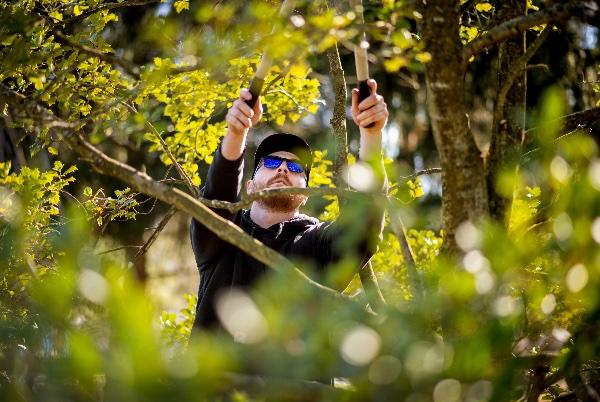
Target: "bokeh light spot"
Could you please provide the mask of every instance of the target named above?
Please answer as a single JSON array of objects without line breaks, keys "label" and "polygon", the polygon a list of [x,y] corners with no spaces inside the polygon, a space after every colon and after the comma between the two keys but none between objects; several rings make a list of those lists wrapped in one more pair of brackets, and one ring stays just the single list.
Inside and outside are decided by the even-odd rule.
[{"label": "bokeh light spot", "polygon": [[588,279],[588,272],[586,268],[583,264],[575,264],[568,272],[566,278],[566,283],[568,288],[571,292],[576,293],[580,291],[587,285]]},{"label": "bokeh light spot", "polygon": [[341,342],[340,349],[343,359],[349,363],[356,366],[363,366],[371,362],[377,355],[381,346],[381,337],[375,330],[363,325],[358,325],[348,331]]},{"label": "bokeh light spot", "polygon": [[252,299],[244,292],[238,289],[234,289],[223,293],[217,297],[216,311],[219,318],[224,327],[234,338],[234,340],[240,343],[257,343],[263,340],[267,335],[267,323],[264,317]]},{"label": "bokeh light spot", "polygon": [[461,398],[461,385],[459,381],[455,379],[444,379],[436,384],[433,393],[433,398],[434,402],[458,402]]}]

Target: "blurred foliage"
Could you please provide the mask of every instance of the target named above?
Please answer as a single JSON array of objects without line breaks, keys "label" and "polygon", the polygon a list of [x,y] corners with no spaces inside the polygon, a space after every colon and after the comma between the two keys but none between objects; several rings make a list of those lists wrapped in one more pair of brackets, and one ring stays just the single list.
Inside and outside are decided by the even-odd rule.
[{"label": "blurred foliage", "polygon": [[[567,110],[562,90],[549,91],[538,106],[534,144],[520,155],[519,169],[509,168],[498,177],[497,190],[512,201],[506,222],[487,221],[466,223],[457,231],[458,256],[440,255],[441,235],[437,230],[408,228],[407,237],[427,289],[424,298],[413,297],[398,240],[388,227],[372,263],[388,304],[374,315],[366,310],[356,281],[337,299],[285,272],[269,275],[251,291],[236,291],[223,297],[220,315],[224,330],[191,334],[196,297],[185,294],[185,307],[179,312],[158,312],[123,262],[96,252],[91,221],[104,228],[107,222],[139,217],[141,201],[129,188],[114,191],[85,185],[80,196],[70,194],[76,171],[67,160],[72,158],[53,129],[80,126],[86,139],[121,161],[127,152],[147,154],[140,169],[156,159],[169,168],[174,158],[196,185],[224,133],[223,113],[249,80],[265,44],[279,61],[267,79],[264,98],[266,126],[278,126],[317,112],[321,87],[310,68],[313,59],[338,40],[349,47],[359,33],[354,10],[323,10],[311,2],[300,5],[288,24],[277,18],[275,2],[147,2],[138,37],[145,53],[116,42],[129,40],[122,10],[130,1],[75,0],[0,1],[0,79],[3,93],[16,97],[22,104],[5,104],[2,113],[16,118],[14,127],[33,135],[38,149],[46,149],[55,161],[51,170],[23,166],[16,174],[7,163],[0,166],[0,399],[10,401],[178,400],[183,401],[307,400],[382,401],[396,400],[445,402],[519,400],[531,390],[534,370],[545,370],[557,380],[542,389],[548,399],[579,388],[584,377],[597,387],[599,346],[597,339],[600,305],[600,160],[597,143],[584,131],[561,137],[557,120]],[[423,17],[405,1],[365,2],[366,29],[373,40],[373,51],[388,72],[422,72],[431,57],[423,48],[414,27]],[[419,180],[400,181],[396,161],[387,161],[391,196],[407,218],[418,216],[424,190]],[[479,37],[493,17],[495,3],[479,1],[465,15],[459,35],[465,43]],[[310,185],[333,187],[332,164],[325,151],[316,151]],[[284,380],[318,380],[327,385],[333,376],[347,387],[313,389],[314,382],[292,388]],[[336,197],[328,197],[321,219],[334,220],[341,211]],[[364,230],[362,211],[347,204],[356,231]],[[331,270],[353,269],[355,261],[345,260]],[[53,121],[36,106],[52,111]],[[532,12],[542,4],[530,2]]]}]

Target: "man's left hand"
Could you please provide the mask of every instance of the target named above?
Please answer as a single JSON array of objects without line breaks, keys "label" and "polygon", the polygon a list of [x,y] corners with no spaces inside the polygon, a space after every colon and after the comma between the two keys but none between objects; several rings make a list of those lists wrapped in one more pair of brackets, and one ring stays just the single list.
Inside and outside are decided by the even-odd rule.
[{"label": "man's left hand", "polygon": [[[360,131],[372,134],[377,134],[381,132],[387,121],[389,113],[388,112],[387,105],[381,95],[377,94],[377,84],[374,79],[370,79],[366,82],[371,91],[371,95],[365,99],[359,104],[358,100],[359,92],[357,88],[352,89],[352,117],[354,122],[360,127]],[[375,124],[368,128],[366,127],[373,122]]]}]

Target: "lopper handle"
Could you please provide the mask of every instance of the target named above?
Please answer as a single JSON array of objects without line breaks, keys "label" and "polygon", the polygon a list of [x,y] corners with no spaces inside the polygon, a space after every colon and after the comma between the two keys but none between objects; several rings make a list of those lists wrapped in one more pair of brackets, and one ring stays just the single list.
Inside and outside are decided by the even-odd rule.
[{"label": "lopper handle", "polygon": [[252,96],[252,99],[244,101],[249,105],[252,109],[256,104],[257,100],[261,93],[265,81],[264,80],[257,77],[255,77],[251,80],[250,84],[249,91]]}]

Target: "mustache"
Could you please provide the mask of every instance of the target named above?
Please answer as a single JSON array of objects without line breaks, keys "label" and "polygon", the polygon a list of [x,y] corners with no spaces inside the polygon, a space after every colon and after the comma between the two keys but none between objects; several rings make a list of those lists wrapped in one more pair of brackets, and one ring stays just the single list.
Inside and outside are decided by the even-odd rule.
[{"label": "mustache", "polygon": [[280,180],[284,181],[288,186],[292,186],[292,184],[288,177],[283,173],[278,173],[278,174],[268,181],[267,184],[268,185],[272,184],[277,181]]}]

